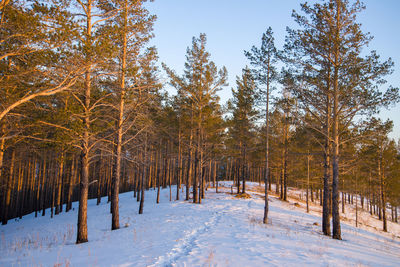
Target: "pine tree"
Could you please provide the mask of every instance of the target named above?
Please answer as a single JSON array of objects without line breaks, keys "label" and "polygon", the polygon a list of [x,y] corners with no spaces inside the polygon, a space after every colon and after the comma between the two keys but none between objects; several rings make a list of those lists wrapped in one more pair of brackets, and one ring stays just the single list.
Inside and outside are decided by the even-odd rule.
[{"label": "pine tree", "polygon": [[[201,33],[199,38],[193,38],[192,43],[192,48],[187,49],[184,75],[180,77],[173,71],[164,64],[163,66],[169,76],[171,85],[177,89],[180,94],[185,96],[188,100],[189,105],[193,112],[193,132],[196,136],[194,140],[196,147],[195,146],[194,179],[193,183],[194,203],[201,203],[201,195],[204,189],[203,163],[205,162],[205,157],[209,151],[205,151],[206,140],[212,136],[207,136],[208,133],[212,133],[213,131],[206,132],[206,127],[221,125],[214,121],[219,117],[219,121],[222,122],[221,114],[218,102],[220,98],[215,94],[226,84],[227,72],[225,66],[219,71],[214,62],[210,61],[210,55],[206,50],[206,35]],[[223,131],[220,128],[218,132]],[[200,194],[196,193],[198,189]]]},{"label": "pine tree", "polygon": [[[313,116],[323,127],[316,126],[312,127],[326,138],[325,177],[329,176],[328,166],[331,165],[332,171],[332,212],[333,238],[341,239],[339,208],[339,157],[343,131],[353,124],[355,115],[361,115],[376,111],[380,106],[385,106],[398,99],[398,90],[390,87],[384,94],[379,91],[377,85],[382,84],[384,76],[391,73],[393,63],[390,59],[384,62],[379,62],[379,56],[373,51],[370,55],[363,57],[361,51],[371,39],[369,35],[361,32],[360,25],[356,21],[356,15],[365,8],[358,0],[351,6],[347,0],[331,0],[321,4],[310,6],[306,3],[301,5],[304,16],[294,12],[293,17],[300,26],[299,30],[288,30],[287,40],[285,45],[286,61],[296,66],[301,82],[299,86],[293,87],[293,94],[299,99],[300,107]],[[329,190],[325,184],[324,193],[323,232],[329,234],[327,220],[329,207],[328,200]],[[330,163],[330,153],[333,157]]]},{"label": "pine tree", "polygon": [[153,67],[153,61],[157,58],[156,53],[154,48],[149,50],[147,54],[143,53],[143,48],[152,36],[151,31],[155,16],[149,15],[147,10],[143,6],[143,1],[131,0],[118,0],[111,2],[115,5],[114,9],[120,10],[113,20],[110,26],[110,34],[114,36],[115,48],[117,52],[116,61],[118,75],[116,84],[113,91],[117,96],[115,100],[116,118],[116,132],[114,148],[114,159],[112,183],[112,198],[111,202],[112,220],[112,230],[119,229],[119,202],[118,197],[120,185],[122,154],[122,150],[127,141],[133,141],[133,139],[128,139],[124,138],[128,130],[136,125],[132,124],[135,120],[133,115],[137,112],[137,96],[142,92],[150,91],[157,84],[144,84],[145,78],[145,71],[141,68],[140,61],[147,60],[147,66]]},{"label": "pine tree", "polygon": [[232,152],[237,155],[241,163],[242,189],[242,193],[245,193],[245,181],[248,174],[249,159],[248,156],[249,152],[255,148],[252,143],[254,133],[255,123],[258,113],[255,108],[256,94],[256,84],[248,68],[243,69],[241,78],[237,77],[236,83],[237,85],[237,89],[232,89],[233,98],[228,103],[228,110],[233,114],[229,120],[229,124],[228,133],[231,139],[230,143],[232,143],[233,147]]},{"label": "pine tree", "polygon": [[250,60],[251,64],[255,67],[255,71],[257,75],[258,81],[262,84],[266,86],[266,129],[266,140],[265,163],[266,167],[264,183],[265,185],[265,204],[263,221],[264,225],[268,223],[268,188],[270,168],[269,165],[269,110],[270,94],[272,87],[271,85],[276,78],[275,64],[277,61],[277,52],[274,43],[274,39],[272,29],[273,28],[269,27],[262,37],[262,42],[260,48],[253,46],[251,51],[245,51],[246,57]]},{"label": "pine tree", "polygon": [[80,193],[78,215],[78,220],[77,243],[83,243],[88,241],[87,222],[87,207],[89,184],[89,170],[92,153],[99,141],[99,125],[95,124],[100,122],[99,113],[94,116],[95,112],[99,110],[101,104],[108,92],[102,89],[99,85],[100,74],[104,69],[107,62],[111,57],[113,52],[111,42],[109,38],[106,26],[108,21],[117,15],[117,9],[104,5],[103,1],[91,0],[85,2],[79,1],[75,4],[76,12],[80,12],[80,15],[76,22],[77,26],[76,36],[80,43],[76,48],[76,57],[80,60],[78,64],[81,64],[85,69],[83,80],[79,83],[80,87],[74,95],[76,99],[81,106],[81,114],[78,115],[81,124],[80,127],[79,140],[81,153],[80,158],[80,172],[81,176],[80,187]]}]

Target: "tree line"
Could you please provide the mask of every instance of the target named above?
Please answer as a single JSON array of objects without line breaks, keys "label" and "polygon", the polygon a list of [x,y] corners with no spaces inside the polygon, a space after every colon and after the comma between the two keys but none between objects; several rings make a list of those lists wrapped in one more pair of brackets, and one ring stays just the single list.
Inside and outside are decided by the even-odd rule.
[{"label": "tree line", "polygon": [[[213,186],[218,193],[218,180],[233,180],[238,193],[246,193],[246,181],[265,183],[264,223],[268,223],[268,195],[275,183],[275,193],[286,202],[290,186],[306,190],[307,212],[310,201],[319,201],[323,208],[322,232],[341,240],[340,209],[344,212],[346,202],[360,201],[362,207],[383,221],[383,230],[387,231],[388,210],[396,223],[400,197],[400,146],[388,136],[394,124],[374,117],[382,107],[389,107],[399,100],[399,89],[389,86],[385,89],[385,77],[394,71],[391,59],[382,61],[376,51],[366,54],[364,50],[373,37],[361,31],[356,15],[366,7],[358,1],[329,0],[313,5],[301,4],[301,11],[291,14],[299,28],[287,29],[285,46],[280,50],[275,47],[272,28],[268,28],[261,38],[261,44],[244,51],[250,66],[245,66],[232,91],[232,98],[223,106],[217,93],[227,85],[227,70],[216,66],[206,48],[207,40],[205,33],[194,37],[186,52],[184,71],[180,74],[163,63],[162,68],[176,94],[168,94],[162,83],[156,48],[149,46],[156,17],[148,12],[144,0],[80,1],[48,0],[23,1],[1,0],[0,107],[0,214],[2,222],[34,212],[44,215],[49,207],[51,216],[70,210],[74,201],[79,201],[77,243],[88,242],[87,215],[87,200],[95,197],[99,205],[102,196],[108,196],[112,218],[112,230],[119,229],[119,193],[131,191],[139,203],[139,214],[143,213],[145,193],[150,188],[157,190],[157,204],[161,187],[170,189],[170,200],[183,198],[200,204],[209,186]],[[172,196],[171,185],[177,185],[176,195]]]}]

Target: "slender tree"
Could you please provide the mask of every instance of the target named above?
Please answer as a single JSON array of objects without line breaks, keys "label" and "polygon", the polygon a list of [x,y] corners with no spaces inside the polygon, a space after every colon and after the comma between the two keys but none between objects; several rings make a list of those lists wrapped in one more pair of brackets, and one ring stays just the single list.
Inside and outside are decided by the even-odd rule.
[{"label": "slender tree", "polygon": [[269,209],[268,204],[268,196],[269,170],[269,108],[271,85],[276,78],[275,64],[277,61],[277,52],[274,43],[274,39],[272,29],[273,28],[269,27],[262,37],[262,41],[260,49],[254,45],[250,51],[245,51],[245,55],[250,61],[252,66],[256,67],[254,70],[260,83],[266,86],[265,96],[266,102],[266,110],[265,114],[266,118],[266,128],[265,126],[266,133],[266,137],[265,164],[265,177],[264,181],[265,189],[265,202],[263,222],[264,224],[268,224],[268,213]]},{"label": "slender tree", "polygon": [[229,120],[229,134],[233,147],[232,152],[236,150],[235,154],[239,155],[239,159],[241,163],[242,174],[241,172],[242,180],[242,193],[245,193],[245,182],[247,175],[249,158],[248,157],[249,151],[253,150],[254,146],[252,144],[255,126],[254,124],[257,118],[258,113],[255,108],[256,94],[256,84],[248,68],[243,70],[241,78],[237,77],[237,90],[232,89],[233,98],[228,103],[228,108],[232,114],[231,118]]}]

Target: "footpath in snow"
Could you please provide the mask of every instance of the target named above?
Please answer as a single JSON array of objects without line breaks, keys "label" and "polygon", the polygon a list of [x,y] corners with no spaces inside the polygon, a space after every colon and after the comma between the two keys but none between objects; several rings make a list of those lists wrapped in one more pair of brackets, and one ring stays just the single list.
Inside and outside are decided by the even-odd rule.
[{"label": "footpath in snow", "polygon": [[26,216],[20,221],[10,220],[7,226],[0,226],[0,266],[305,266],[400,266],[400,233],[396,231],[388,234],[377,231],[369,231],[342,223],[342,241],[334,240],[321,234],[320,217],[316,212],[307,215],[303,207],[297,207],[290,202],[282,202],[274,197],[270,198],[269,225],[262,225],[264,202],[261,194],[249,191],[252,197],[248,199],[239,199],[227,193],[230,189],[225,188],[224,193],[216,194],[214,189],[209,189],[202,204],[194,204],[183,201],[169,201],[169,189],[161,191],[161,204],[155,204],[155,190],[146,191],[144,214],[137,215],[138,205],[131,192],[120,195],[120,218],[121,230],[111,231],[111,217],[106,199],[97,207],[96,200],[90,200],[88,210],[88,223],[89,243],[75,245],[77,212],[77,203],[74,203],[74,210],[56,216],[52,219],[47,216],[35,218],[33,214]]}]

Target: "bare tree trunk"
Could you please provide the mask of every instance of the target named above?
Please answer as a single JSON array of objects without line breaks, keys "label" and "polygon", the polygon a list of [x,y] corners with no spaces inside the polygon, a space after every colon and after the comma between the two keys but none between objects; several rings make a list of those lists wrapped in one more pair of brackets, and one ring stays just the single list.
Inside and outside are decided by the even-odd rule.
[{"label": "bare tree trunk", "polygon": [[[81,154],[81,172],[80,191],[79,198],[78,221],[77,241],[76,242],[77,244],[86,242],[88,241],[87,222],[87,208],[88,194],[89,172],[89,154],[88,156],[89,151],[84,148]],[[88,132],[87,137],[88,139]]]},{"label": "bare tree trunk", "polygon": [[55,213],[57,216],[60,212],[60,207],[62,206],[61,199],[61,194],[63,186],[63,180],[64,162],[64,151],[61,155],[59,164],[57,180],[57,191]]},{"label": "bare tree trunk", "polygon": [[7,181],[5,172],[6,171],[2,169],[6,167],[3,161],[5,160],[4,156],[5,150],[5,137],[5,133],[4,135],[5,129],[5,125],[4,123],[1,127],[0,136],[1,140],[0,141],[0,186],[1,192],[0,196],[2,196],[0,208],[2,208],[2,211],[0,211],[0,220],[3,220],[3,216],[4,212],[6,195],[7,189]]},{"label": "bare tree trunk", "polygon": [[0,134],[1,132],[0,138],[2,138],[1,140],[0,141],[0,181],[4,180],[4,181],[6,180],[1,178],[3,177],[2,175],[3,163],[5,148],[5,138],[3,138],[1,137],[4,137],[5,125],[6,124],[3,124],[1,130]]},{"label": "bare tree trunk", "polygon": [[278,195],[280,194],[279,187],[280,186],[279,181],[280,177],[278,173],[279,172],[278,169],[276,169],[275,173],[276,179],[275,177],[276,183],[275,193]]},{"label": "bare tree trunk", "polygon": [[157,160],[159,157],[159,163],[156,163],[157,172],[156,177],[157,189],[157,193],[156,202],[158,205],[160,198],[160,171],[162,170],[160,170],[162,166],[160,165],[162,165],[161,156],[161,152],[160,150],[158,157],[157,155]]},{"label": "bare tree trunk", "polygon": [[50,177],[51,181],[51,185],[50,186],[52,194],[51,195],[50,205],[51,209],[51,218],[53,218],[54,212],[55,202],[56,190],[58,179],[58,173],[56,161],[54,159],[56,156],[53,154],[51,158],[51,164],[52,162],[51,169],[51,173]]},{"label": "bare tree trunk", "polygon": [[179,131],[178,138],[178,170],[177,177],[176,194],[176,200],[179,200],[180,196],[179,195],[179,191],[181,187],[181,180],[183,172],[182,156],[181,149],[181,140],[180,123],[180,119],[179,122],[179,128],[178,133]]},{"label": "bare tree trunk", "polygon": [[341,200],[342,198],[342,204],[341,202],[342,206],[342,213],[345,213],[345,198],[343,190],[342,193],[341,192],[342,196]]},{"label": "bare tree trunk", "polygon": [[173,167],[173,163],[172,165],[173,160],[171,157],[168,161],[168,168],[167,166],[168,174],[168,178],[169,194],[169,201],[172,201],[172,188],[171,190],[172,183]]},{"label": "bare tree trunk", "polygon": [[245,178],[246,174],[246,159],[247,161],[246,154],[246,148],[244,145],[243,151],[243,155],[242,160],[243,158],[242,171],[242,193],[245,193],[245,188],[246,176]]},{"label": "bare tree trunk", "polygon": [[[307,181],[306,198],[306,208],[308,214],[309,212],[309,194],[310,178],[310,155],[308,152],[307,159]],[[312,195],[312,192],[311,193]]]},{"label": "bare tree trunk", "polygon": [[48,157],[44,156],[44,163],[41,180],[42,187],[41,192],[40,203],[40,207],[42,210],[42,216],[45,216],[46,205],[48,184],[47,178],[48,176],[49,163],[47,162],[47,158]]},{"label": "bare tree trunk", "polygon": [[199,160],[198,155],[198,145],[195,152],[194,173],[193,180],[193,203],[197,203],[197,185],[198,181],[197,181]]},{"label": "bare tree trunk", "polygon": [[[144,203],[144,199],[145,193],[144,195],[145,188],[144,184],[145,180],[146,170],[148,168],[144,167],[143,170],[143,174],[142,172],[140,186],[141,187],[140,191],[140,195],[139,210],[139,214],[143,214]],[[139,197],[139,192],[138,195]]]},{"label": "bare tree trunk", "polygon": [[68,212],[72,207],[72,198],[73,194],[77,179],[76,180],[77,174],[77,164],[76,157],[74,156],[71,163],[71,170],[69,182],[67,198],[67,203],[66,212]]},{"label": "bare tree trunk", "polygon": [[190,178],[192,174],[192,158],[191,160],[192,155],[192,151],[191,146],[192,148],[192,134],[190,138],[190,139],[188,155],[187,166],[186,183],[186,196],[185,200],[189,200],[190,196]]},{"label": "bare tree trunk", "polygon": [[13,217],[23,217],[19,214],[21,214],[21,207],[23,204],[23,184],[24,170],[26,167],[23,162],[19,162],[18,166],[17,181],[17,185],[16,200],[14,209],[14,213]]},{"label": "bare tree trunk", "polygon": [[96,162],[97,180],[98,180],[97,187],[97,198],[96,205],[99,205],[101,202],[102,192],[103,180],[103,163],[104,165],[103,158],[103,153],[104,152],[100,151],[100,157],[98,161]]},{"label": "bare tree trunk", "polygon": [[322,201],[323,207],[322,228],[324,235],[330,236],[331,232],[330,225],[330,190],[329,188],[330,172],[329,168],[330,164],[330,158],[328,153],[330,153],[330,148],[328,144],[329,140],[326,140],[324,158],[324,169],[323,190],[323,197]]},{"label": "bare tree trunk", "polygon": [[387,226],[386,209],[386,205],[385,186],[385,180],[383,166],[383,159],[382,161],[383,155],[382,157],[383,152],[381,150],[381,154],[380,157],[378,161],[378,175],[380,179],[380,183],[381,207],[382,211],[383,231],[386,232],[387,232]]},{"label": "bare tree trunk", "polygon": [[284,195],[284,167],[283,169],[284,164],[282,160],[282,163],[280,175],[280,199],[284,200],[283,199]]},{"label": "bare tree trunk", "polygon": [[[356,201],[355,205],[356,207],[355,206],[356,210],[356,227],[358,227],[358,196],[357,198],[358,194],[358,178],[356,174],[355,176],[355,191],[356,199],[355,203]],[[353,174],[354,176],[354,173]]]},{"label": "bare tree trunk", "polygon": [[145,193],[144,195],[145,187],[145,181],[147,173],[147,158],[148,160],[147,153],[147,145],[148,139],[147,141],[147,136],[146,134],[145,146],[144,150],[143,163],[144,163],[143,168],[143,173],[141,183],[141,193],[139,209],[139,214],[142,214],[143,212],[144,201]]},{"label": "bare tree trunk", "polygon": [[88,241],[87,223],[87,204],[88,198],[89,176],[89,162],[90,142],[89,138],[90,132],[90,110],[91,79],[91,75],[89,71],[87,71],[85,79],[85,105],[84,130],[82,144],[81,159],[81,170],[80,193],[79,202],[78,219],[77,244],[84,243]]},{"label": "bare tree trunk", "polygon": [[288,156],[288,126],[286,117],[287,115],[285,111],[285,117],[284,136],[284,148],[283,167],[283,177],[284,185],[283,190],[284,188],[283,196],[283,200],[286,201],[287,201],[287,196],[288,178],[288,172],[287,168]]},{"label": "bare tree trunk", "polygon": [[216,186],[215,184],[216,189],[216,193],[218,193],[218,184],[217,169],[217,163],[218,162],[214,161],[214,176],[213,174],[214,179]]},{"label": "bare tree trunk", "polygon": [[240,177],[242,166],[243,168],[241,161],[239,160],[241,159],[235,161],[236,172],[235,170],[236,175],[237,187],[237,194],[240,194]]},{"label": "bare tree trunk", "polygon": [[36,163],[35,170],[35,175],[37,182],[36,186],[35,203],[35,217],[37,217],[38,212],[40,209],[40,194],[42,185],[41,184],[41,175],[43,164],[44,166],[43,161],[41,163],[39,162]]},{"label": "bare tree trunk", "polygon": [[4,176],[8,175],[6,192],[5,195],[4,208],[2,216],[2,223],[3,225],[7,224],[8,219],[9,215],[9,210],[11,202],[11,193],[13,184],[14,172],[15,151],[16,150],[12,149],[10,157],[7,161],[6,168],[3,172]]}]

